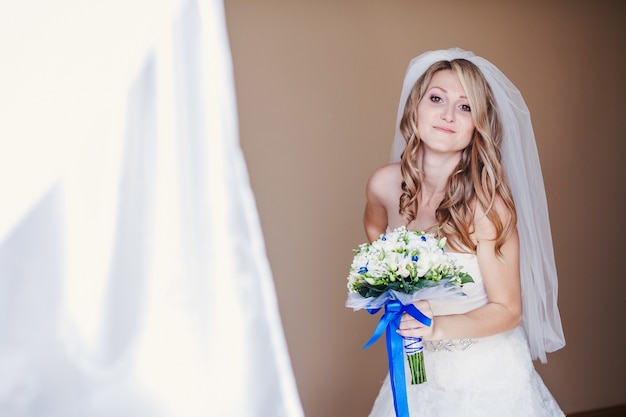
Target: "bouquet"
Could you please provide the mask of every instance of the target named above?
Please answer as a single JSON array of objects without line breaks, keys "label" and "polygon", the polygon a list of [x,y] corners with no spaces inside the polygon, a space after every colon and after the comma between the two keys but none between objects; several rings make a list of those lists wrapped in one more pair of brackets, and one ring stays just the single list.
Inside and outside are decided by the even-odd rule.
[{"label": "bouquet", "polygon": [[[425,325],[430,325],[431,319],[420,312],[412,303],[418,300],[430,300],[447,296],[463,294],[461,288],[463,284],[473,282],[472,277],[456,264],[456,260],[444,251],[446,240],[433,234],[416,231],[409,231],[404,227],[400,227],[370,243],[364,243],[354,250],[355,254],[348,276],[348,299],[345,306],[358,310],[364,308],[374,315],[384,306],[386,311],[381,319],[373,336],[364,348],[374,343],[386,328],[390,372],[395,397],[399,383],[404,379],[404,371],[403,358],[399,365],[393,361],[395,354],[389,350],[397,350],[393,338],[401,338],[396,332],[403,312],[407,312]],[[404,345],[409,364],[412,384],[419,384],[426,381],[421,338],[403,338],[400,348],[400,356]]]}]

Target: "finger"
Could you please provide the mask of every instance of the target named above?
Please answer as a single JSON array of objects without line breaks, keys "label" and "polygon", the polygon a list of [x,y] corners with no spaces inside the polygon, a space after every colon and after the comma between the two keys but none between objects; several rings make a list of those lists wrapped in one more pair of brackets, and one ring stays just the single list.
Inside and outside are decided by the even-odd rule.
[{"label": "finger", "polygon": [[400,336],[405,337],[422,337],[424,336],[424,332],[419,329],[400,329],[396,331]]},{"label": "finger", "polygon": [[399,328],[399,329],[404,330],[417,330],[424,327],[421,323],[415,320],[406,320],[408,321],[401,322]]}]

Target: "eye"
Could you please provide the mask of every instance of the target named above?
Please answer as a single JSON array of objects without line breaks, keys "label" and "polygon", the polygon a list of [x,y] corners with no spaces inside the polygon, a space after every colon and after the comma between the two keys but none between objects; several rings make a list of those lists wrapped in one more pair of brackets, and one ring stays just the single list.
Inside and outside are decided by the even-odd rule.
[{"label": "eye", "polygon": [[471,112],[471,107],[469,105],[465,104],[464,104],[460,106],[461,110],[468,112]]},{"label": "eye", "polygon": [[435,103],[440,103],[442,102],[442,98],[436,95],[431,95],[430,98],[431,101]]}]

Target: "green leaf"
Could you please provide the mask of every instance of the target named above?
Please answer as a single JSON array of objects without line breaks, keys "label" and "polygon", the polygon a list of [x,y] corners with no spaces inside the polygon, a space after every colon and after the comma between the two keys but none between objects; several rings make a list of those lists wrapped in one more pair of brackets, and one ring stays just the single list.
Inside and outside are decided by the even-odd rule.
[{"label": "green leaf", "polygon": [[468,274],[464,272],[461,272],[460,271],[459,276],[461,279],[461,284],[473,283],[474,281],[472,277]]}]

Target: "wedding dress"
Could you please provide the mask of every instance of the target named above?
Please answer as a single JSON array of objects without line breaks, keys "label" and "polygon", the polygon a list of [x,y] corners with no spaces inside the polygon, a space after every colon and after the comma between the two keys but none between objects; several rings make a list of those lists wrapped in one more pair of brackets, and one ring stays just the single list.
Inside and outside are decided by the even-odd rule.
[{"label": "wedding dress", "polygon": [[[410,417],[551,417],[564,416],[557,403],[534,368],[525,334],[521,326],[511,331],[483,338],[465,339],[450,341],[426,341],[424,354],[427,382],[417,385],[411,385],[408,365],[405,364],[407,394]],[[465,296],[430,301],[434,315],[461,314],[486,304],[487,297],[476,254],[452,254],[473,278],[474,283],[463,286]],[[388,377],[387,375],[369,417],[395,417],[393,398]]]}]

